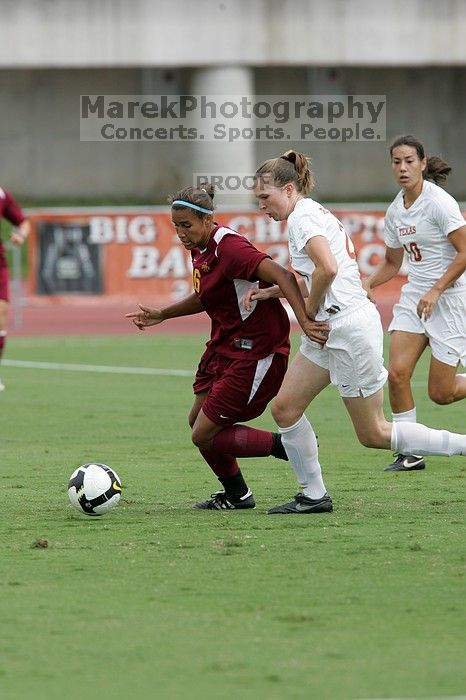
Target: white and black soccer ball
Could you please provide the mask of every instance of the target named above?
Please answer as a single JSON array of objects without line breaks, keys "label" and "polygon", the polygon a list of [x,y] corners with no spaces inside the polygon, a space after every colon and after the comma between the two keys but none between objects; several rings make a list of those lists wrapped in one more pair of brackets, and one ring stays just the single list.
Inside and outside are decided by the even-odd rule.
[{"label": "white and black soccer ball", "polygon": [[121,496],[121,482],[116,472],[105,464],[97,463],[89,463],[81,466],[73,472],[69,480],[68,489],[69,500],[74,507],[82,513],[91,516],[101,515],[109,511],[117,505]]}]

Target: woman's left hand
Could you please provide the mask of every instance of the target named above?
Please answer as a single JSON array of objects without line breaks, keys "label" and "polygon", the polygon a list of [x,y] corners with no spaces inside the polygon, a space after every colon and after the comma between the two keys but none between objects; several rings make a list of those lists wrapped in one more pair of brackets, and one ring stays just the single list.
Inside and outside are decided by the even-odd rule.
[{"label": "woman's left hand", "polygon": [[433,289],[431,289],[423,295],[419,301],[417,307],[417,314],[422,320],[423,316],[426,321],[431,317],[433,309],[437,302],[440,296],[440,292]]},{"label": "woman's left hand", "polygon": [[309,318],[303,325],[303,330],[307,337],[311,340],[318,343],[319,345],[324,346],[327,341],[330,328],[329,324],[325,321],[316,321]]}]

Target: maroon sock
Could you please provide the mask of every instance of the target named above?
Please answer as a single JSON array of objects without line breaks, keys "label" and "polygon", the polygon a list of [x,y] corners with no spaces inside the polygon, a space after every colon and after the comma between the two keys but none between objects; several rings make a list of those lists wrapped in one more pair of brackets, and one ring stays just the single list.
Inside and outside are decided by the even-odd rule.
[{"label": "maroon sock", "polygon": [[5,331],[0,330],[0,358],[1,358],[3,351],[4,348],[6,344],[6,340],[7,332]]},{"label": "maroon sock", "polygon": [[237,457],[259,457],[271,455],[273,444],[273,433],[241,425],[235,425],[226,428],[218,433],[213,440],[213,451],[230,455]]},{"label": "maroon sock", "polygon": [[219,477],[232,477],[239,473],[240,469],[235,457],[227,454],[220,453],[213,449],[209,451],[200,450],[200,453],[214,473]]}]

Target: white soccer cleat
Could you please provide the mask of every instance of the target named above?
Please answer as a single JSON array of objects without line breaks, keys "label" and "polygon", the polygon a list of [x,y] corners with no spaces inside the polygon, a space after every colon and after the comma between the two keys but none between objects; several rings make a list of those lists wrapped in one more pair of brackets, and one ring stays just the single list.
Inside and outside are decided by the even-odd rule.
[{"label": "white soccer cleat", "polygon": [[1,391],[5,390],[5,386],[0,378],[0,391]]}]

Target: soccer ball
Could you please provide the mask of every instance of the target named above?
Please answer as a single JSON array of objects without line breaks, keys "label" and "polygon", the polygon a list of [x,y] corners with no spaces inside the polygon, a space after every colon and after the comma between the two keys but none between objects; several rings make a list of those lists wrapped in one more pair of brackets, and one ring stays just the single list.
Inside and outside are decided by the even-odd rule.
[{"label": "soccer ball", "polygon": [[72,473],[68,486],[68,494],[71,504],[82,513],[91,516],[101,515],[109,511],[118,504],[121,494],[121,482],[116,472],[106,465],[98,463],[89,463],[81,466]]}]

